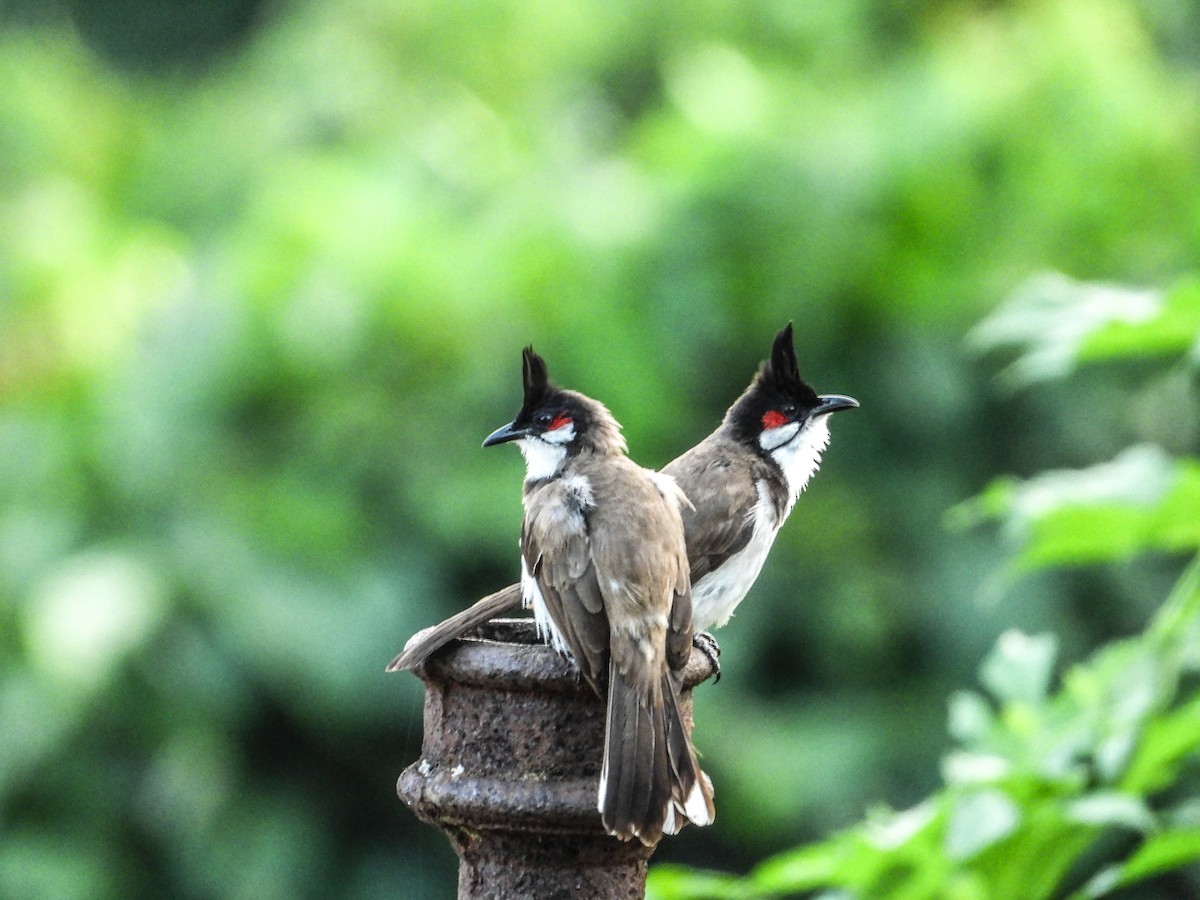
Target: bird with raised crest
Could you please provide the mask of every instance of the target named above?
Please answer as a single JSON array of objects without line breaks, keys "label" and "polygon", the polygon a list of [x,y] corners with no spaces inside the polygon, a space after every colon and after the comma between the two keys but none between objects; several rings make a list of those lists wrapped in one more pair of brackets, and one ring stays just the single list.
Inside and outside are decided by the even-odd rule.
[{"label": "bird with raised crest", "polygon": [[799,375],[790,322],[774,338],[771,355],[713,433],[662,469],[678,482],[691,503],[683,511],[693,593],[693,623],[698,633],[726,624],[757,578],[776,537],[800,495],[818,469],[829,442],[829,414],[859,406],[853,398],[837,394],[819,395]]},{"label": "bird with raised crest", "polygon": [[688,820],[702,826],[714,818],[711,783],[699,765],[682,721],[678,703],[678,677],[690,654],[693,634],[689,570],[680,507],[688,502],[670,477],[639,467],[628,457],[619,424],[600,402],[551,384],[543,359],[527,347],[523,355],[524,403],[516,418],[487,437],[484,447],[516,441],[525,461],[521,538],[521,592],[546,642],[574,663],[584,681],[606,702],[606,725],[597,804],[606,831],[653,847],[664,833],[675,833]]},{"label": "bird with raised crest", "polygon": [[[712,434],[664,467],[663,472],[673,477],[691,503],[682,508],[693,598],[693,620],[697,645],[716,662],[717,644],[704,632],[725,624],[753,585],[782,525],[818,467],[829,440],[829,414],[859,406],[855,399],[837,394],[819,395],[799,375],[791,323],[775,334],[770,356]],[[521,586],[513,585],[481,599],[467,609],[413,636],[387,670],[413,669],[441,647],[520,603]]]}]

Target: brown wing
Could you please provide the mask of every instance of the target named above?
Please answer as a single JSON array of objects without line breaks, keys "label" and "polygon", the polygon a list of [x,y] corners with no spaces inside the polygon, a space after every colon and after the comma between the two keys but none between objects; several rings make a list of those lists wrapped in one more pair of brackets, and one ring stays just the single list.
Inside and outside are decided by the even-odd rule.
[{"label": "brown wing", "polygon": [[679,514],[672,487],[624,458],[593,466],[581,461],[577,469],[587,477],[596,497],[619,498],[619,502],[600,503],[588,513],[592,528],[592,552],[608,618],[622,624],[611,633],[606,734],[599,802],[603,824],[612,834],[653,846],[665,830],[677,831],[686,816],[703,825],[711,820],[711,798],[679,718],[673,669],[685,663],[691,646],[691,603],[689,570]]},{"label": "brown wing", "polygon": [[[669,667],[682,668],[690,652],[692,617],[689,570],[676,497],[680,494],[670,479],[650,474],[623,457],[620,463],[609,461],[603,465],[581,462],[578,469],[589,481],[597,497],[611,498],[609,503],[599,503],[590,511],[592,560],[609,620],[622,623],[622,629],[614,632],[610,646],[622,671],[629,671],[636,659],[662,664],[664,649]],[[637,645],[636,636],[651,643],[653,650]]]},{"label": "brown wing", "polygon": [[528,505],[534,511],[522,523],[521,548],[527,570],[536,581],[548,613],[563,639],[583,677],[602,698],[608,665],[609,627],[589,541],[585,508],[578,495],[553,482],[536,489],[543,495]]},{"label": "brown wing", "polygon": [[690,657],[693,638],[693,610],[690,589],[685,591],[676,591],[672,603],[666,638],[666,651],[668,665],[672,671],[682,671]]},{"label": "brown wing", "polygon": [[751,514],[759,500],[754,470],[742,457],[707,439],[667,465],[662,471],[675,478],[693,506],[682,511],[692,583],[695,584],[748,544],[753,534],[754,526]]}]

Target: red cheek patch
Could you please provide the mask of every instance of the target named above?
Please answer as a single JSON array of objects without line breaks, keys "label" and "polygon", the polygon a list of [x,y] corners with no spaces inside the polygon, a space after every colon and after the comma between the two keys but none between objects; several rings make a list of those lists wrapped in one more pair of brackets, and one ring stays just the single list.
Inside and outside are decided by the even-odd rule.
[{"label": "red cheek patch", "polygon": [[554,430],[572,423],[572,418],[564,415],[559,415],[554,418],[549,427],[549,430]]},{"label": "red cheek patch", "polygon": [[771,410],[762,415],[762,422],[764,429],[772,429],[788,423],[788,418],[780,412],[775,410]]}]

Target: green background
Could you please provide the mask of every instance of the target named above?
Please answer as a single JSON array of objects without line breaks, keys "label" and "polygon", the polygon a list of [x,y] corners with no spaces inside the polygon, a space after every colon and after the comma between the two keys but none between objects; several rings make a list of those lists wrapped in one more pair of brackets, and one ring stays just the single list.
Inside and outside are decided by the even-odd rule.
[{"label": "green background", "polygon": [[572,2],[25,2],[0,4],[0,895],[55,898],[452,897],[456,862],[445,841],[395,800],[394,778],[420,754],[420,682],[382,669],[410,634],[515,579],[522,465],[516,452],[478,447],[519,405],[519,347],[532,341],[558,381],[604,400],[623,424],[635,460],[658,467],[711,431],[787,321],[795,322],[801,371],[820,391],[853,394],[863,408],[836,418],[826,463],[790,519],[748,601],[722,633],[724,680],[698,692],[696,741],[717,787],[718,823],[664,842],[655,858],[741,872],[766,855],[858,820],[872,802],[908,806],[937,786],[949,691],[973,683],[978,662],[1006,628],[1057,633],[1067,663],[1106,639],[1138,630],[1179,569],[1172,559],[1006,580],[1004,534],[947,528],[946,512],[999,476],[1093,463],[1138,440],[1196,451],[1195,377],[1130,364],[1024,390],[997,376],[1005,361],[969,351],[970,326],[1041,272],[1159,286],[1196,267],[1200,203],[1200,12],[1169,2]]}]

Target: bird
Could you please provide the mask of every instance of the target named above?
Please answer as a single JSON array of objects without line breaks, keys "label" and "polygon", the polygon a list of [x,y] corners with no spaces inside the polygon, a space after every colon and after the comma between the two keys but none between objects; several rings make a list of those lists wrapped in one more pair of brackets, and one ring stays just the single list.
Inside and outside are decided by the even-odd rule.
[{"label": "bird", "polygon": [[[854,398],[838,394],[819,395],[799,375],[792,322],[775,333],[770,354],[738,399],[730,406],[716,430],[663,468],[683,490],[690,503],[682,508],[693,598],[693,624],[696,646],[710,658],[719,677],[719,649],[708,631],[726,624],[755,582],[775,539],[802,492],[816,472],[829,440],[829,414],[860,406]],[[415,668],[444,645],[516,606],[521,600],[520,585],[512,585],[487,596],[440,623],[416,633],[388,667],[388,672]]]},{"label": "bird", "polygon": [[819,467],[830,438],[829,415],[860,406],[854,398],[838,394],[819,395],[799,375],[791,322],[774,336],[770,357],[762,364],[751,383],[727,411],[718,429],[661,469],[675,479],[691,503],[682,510],[692,583],[694,630],[699,634],[727,623],[756,580],[775,539],[799,497]]},{"label": "bird", "polygon": [[596,805],[607,833],[653,847],[665,833],[676,833],[686,821],[705,826],[714,820],[712,783],[699,765],[679,711],[680,675],[692,647],[691,587],[681,511],[687,500],[670,477],[641,467],[629,458],[619,424],[603,404],[576,391],[559,388],[550,382],[545,361],[528,346],[522,356],[523,405],[515,419],[488,435],[484,447],[516,441],[526,463],[521,532],[521,594],[546,642],[575,665],[582,679],[606,704],[606,728]]}]

